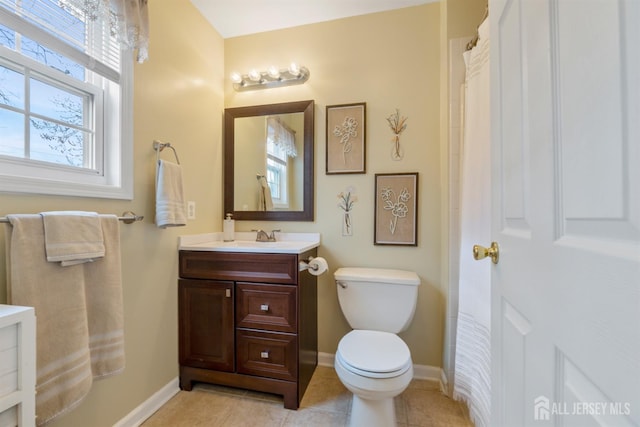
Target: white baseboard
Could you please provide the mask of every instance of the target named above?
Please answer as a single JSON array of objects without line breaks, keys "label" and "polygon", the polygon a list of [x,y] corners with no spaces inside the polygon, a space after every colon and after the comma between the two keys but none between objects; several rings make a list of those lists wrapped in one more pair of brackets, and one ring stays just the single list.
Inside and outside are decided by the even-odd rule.
[{"label": "white baseboard", "polygon": [[318,352],[318,365],[320,366],[329,367],[333,367],[334,365],[334,359],[335,355],[333,354],[328,353]]},{"label": "white baseboard", "polygon": [[[440,388],[444,393],[447,389],[447,380],[443,369],[439,367],[424,365],[413,364],[414,373],[413,378],[416,379],[436,381],[440,384]],[[319,352],[318,355],[318,365],[326,367],[334,367],[334,354]]]},{"label": "white baseboard", "polygon": [[126,416],[116,423],[113,427],[138,427],[179,391],[179,379],[176,377],[145,401],[142,403]]}]

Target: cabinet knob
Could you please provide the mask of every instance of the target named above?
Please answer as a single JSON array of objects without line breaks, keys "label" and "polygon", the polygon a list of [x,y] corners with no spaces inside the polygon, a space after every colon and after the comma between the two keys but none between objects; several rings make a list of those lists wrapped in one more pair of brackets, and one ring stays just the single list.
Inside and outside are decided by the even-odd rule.
[{"label": "cabinet knob", "polygon": [[269,310],[269,305],[267,304],[261,304],[260,306],[260,310],[264,312],[268,312]]},{"label": "cabinet knob", "polygon": [[267,350],[268,351],[263,351],[260,353],[260,357],[263,359],[268,359],[269,357],[269,351]]}]

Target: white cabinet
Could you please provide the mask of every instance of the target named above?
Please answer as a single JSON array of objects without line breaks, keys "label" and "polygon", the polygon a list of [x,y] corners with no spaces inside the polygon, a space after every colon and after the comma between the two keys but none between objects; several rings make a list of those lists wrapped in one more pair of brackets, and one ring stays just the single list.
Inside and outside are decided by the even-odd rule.
[{"label": "white cabinet", "polygon": [[0,304],[0,427],[30,427],[35,425],[35,387],[36,351],[35,318],[34,309],[30,307],[13,306]]}]

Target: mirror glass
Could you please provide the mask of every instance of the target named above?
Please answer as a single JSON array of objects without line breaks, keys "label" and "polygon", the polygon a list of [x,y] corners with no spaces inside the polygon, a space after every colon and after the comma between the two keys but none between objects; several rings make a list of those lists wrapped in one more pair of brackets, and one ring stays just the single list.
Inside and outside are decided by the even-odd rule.
[{"label": "mirror glass", "polygon": [[224,213],[232,213],[237,220],[252,220],[313,221],[313,150],[314,122],[313,101],[294,102],[245,107],[229,108],[225,110]]}]

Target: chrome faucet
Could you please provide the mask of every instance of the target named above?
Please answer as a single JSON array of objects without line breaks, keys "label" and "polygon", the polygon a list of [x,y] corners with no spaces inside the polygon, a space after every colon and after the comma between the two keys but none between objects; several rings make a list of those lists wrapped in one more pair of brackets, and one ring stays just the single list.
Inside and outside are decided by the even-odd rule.
[{"label": "chrome faucet", "polygon": [[264,230],[260,229],[251,231],[257,231],[256,242],[274,242],[276,241],[275,232],[280,232],[281,230],[280,229],[272,230],[270,235],[265,232]]}]

